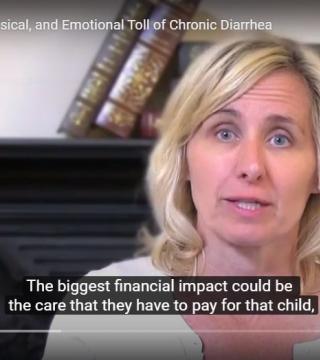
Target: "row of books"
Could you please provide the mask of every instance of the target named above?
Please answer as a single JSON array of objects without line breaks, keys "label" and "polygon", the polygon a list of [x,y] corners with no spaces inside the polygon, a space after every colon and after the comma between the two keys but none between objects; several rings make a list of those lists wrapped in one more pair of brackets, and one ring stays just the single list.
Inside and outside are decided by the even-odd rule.
[{"label": "row of books", "polygon": [[[168,0],[164,1],[150,0],[126,0],[115,21],[124,23],[125,27],[110,32],[103,43],[68,110],[59,130],[73,137],[106,137],[115,136],[127,138],[133,135],[138,130],[140,137],[155,137],[156,133],[153,124],[160,112],[165,99],[172,89],[176,76],[177,47],[181,40],[183,34],[183,30],[172,30],[168,24],[173,19],[188,21],[195,13],[200,0]],[[181,48],[179,52],[182,60],[178,59],[182,69],[188,65],[191,50]],[[151,25],[140,30],[135,29],[129,26],[128,19],[139,21],[147,19]],[[161,22],[164,18],[167,25],[159,30],[155,30],[152,24],[156,22]],[[187,56],[182,52],[189,52]]]}]

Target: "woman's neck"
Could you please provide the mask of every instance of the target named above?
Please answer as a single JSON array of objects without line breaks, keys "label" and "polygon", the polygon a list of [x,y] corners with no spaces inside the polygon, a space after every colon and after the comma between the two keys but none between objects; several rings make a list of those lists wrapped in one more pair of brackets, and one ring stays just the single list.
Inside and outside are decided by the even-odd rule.
[{"label": "woman's neck", "polygon": [[204,241],[204,246],[202,254],[198,259],[198,275],[217,276],[290,276],[297,275],[295,270],[296,242],[293,238],[289,239],[287,238],[283,241],[280,239],[272,239],[272,241],[256,245],[253,240],[250,245],[235,244],[219,238],[213,234],[210,235],[200,231],[200,233]]}]

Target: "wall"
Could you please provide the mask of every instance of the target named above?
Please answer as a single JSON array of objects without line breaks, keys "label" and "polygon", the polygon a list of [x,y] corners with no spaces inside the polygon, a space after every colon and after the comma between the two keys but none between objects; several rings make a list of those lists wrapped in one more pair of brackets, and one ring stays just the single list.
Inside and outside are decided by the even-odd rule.
[{"label": "wall", "polygon": [[[12,32],[0,31],[0,137],[64,137],[57,133],[57,129],[86,71],[105,36],[103,31],[81,31]],[[319,24],[320,2],[316,4],[305,2],[291,2],[290,6],[286,5],[281,5],[279,1],[257,2],[231,0],[227,2],[220,0],[214,2],[205,0],[201,3],[199,14],[210,14],[217,19],[224,18],[236,21],[247,20],[251,17],[256,20],[272,21],[274,33],[295,38],[302,41],[313,43],[320,42]],[[62,5],[57,3],[52,4],[50,8],[45,8],[43,3],[34,1],[27,6],[13,1],[10,7],[1,5],[0,20],[13,19],[24,19],[28,17],[32,20],[51,20],[57,18],[70,18],[76,20],[96,18],[106,21],[114,19],[122,3],[116,1],[112,6],[109,1],[100,1],[96,0],[85,6],[72,1]],[[226,34],[212,34],[214,40]]]}]

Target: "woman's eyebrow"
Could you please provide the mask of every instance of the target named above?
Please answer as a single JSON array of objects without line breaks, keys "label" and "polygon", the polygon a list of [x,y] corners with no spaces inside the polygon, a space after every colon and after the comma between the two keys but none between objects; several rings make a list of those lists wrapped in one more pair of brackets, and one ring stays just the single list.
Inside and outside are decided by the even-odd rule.
[{"label": "woman's eyebrow", "polygon": [[[282,125],[287,124],[287,125],[296,127],[301,133],[305,135],[305,131],[304,127],[300,126],[302,125],[296,121],[291,117],[278,114],[269,114],[266,118],[267,122],[272,124],[273,125]],[[242,117],[241,112],[232,108],[227,107],[219,110],[214,113],[213,115],[227,114],[239,119]]]},{"label": "woman's eyebrow", "polygon": [[285,116],[278,114],[271,114],[267,116],[266,120],[270,123],[276,125],[280,125],[284,124],[298,128],[298,129],[301,133],[305,135],[305,130],[299,123],[289,116]]},{"label": "woman's eyebrow", "polygon": [[213,115],[218,114],[225,114],[232,115],[232,116],[240,118],[241,117],[241,113],[238,111],[232,108],[223,108],[219,110],[214,113]]}]

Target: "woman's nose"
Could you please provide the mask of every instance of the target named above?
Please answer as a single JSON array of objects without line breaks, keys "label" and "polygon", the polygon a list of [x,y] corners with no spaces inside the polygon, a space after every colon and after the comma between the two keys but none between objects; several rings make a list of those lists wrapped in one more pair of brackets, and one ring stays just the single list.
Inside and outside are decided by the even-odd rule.
[{"label": "woman's nose", "polygon": [[240,146],[239,151],[237,155],[236,169],[236,173],[237,177],[251,183],[260,182],[265,176],[265,160],[263,144],[256,140],[252,140],[248,141],[244,141]]}]

